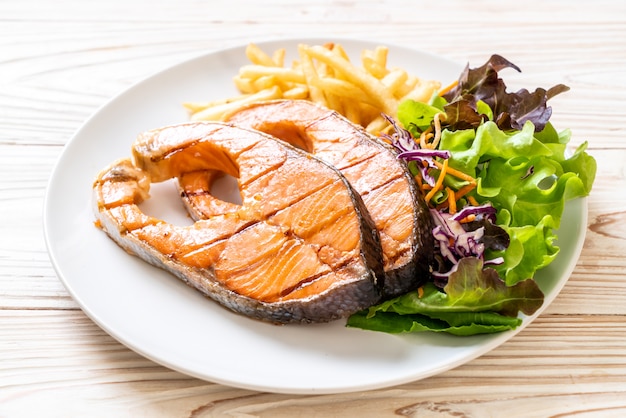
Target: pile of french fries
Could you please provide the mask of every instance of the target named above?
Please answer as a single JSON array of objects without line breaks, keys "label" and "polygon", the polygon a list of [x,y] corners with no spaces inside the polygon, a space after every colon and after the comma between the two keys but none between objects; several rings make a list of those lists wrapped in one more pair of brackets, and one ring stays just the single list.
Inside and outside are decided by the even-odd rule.
[{"label": "pile of french fries", "polygon": [[193,120],[220,120],[240,107],[254,102],[278,99],[298,99],[309,100],[334,110],[373,134],[377,134],[387,128],[388,122],[382,117],[381,112],[395,118],[398,105],[402,100],[410,98],[419,101],[427,101],[440,86],[440,81],[422,79],[400,68],[388,68],[388,47],[380,46],[372,50],[362,50],[360,59],[361,66],[353,64],[341,44],[309,45],[299,44],[298,57],[290,67],[285,66],[285,49],[278,49],[270,55],[254,44],[249,44],[246,49],[246,55],[251,64],[242,66],[233,80],[235,85],[241,94],[227,99],[201,103],[184,103]]}]

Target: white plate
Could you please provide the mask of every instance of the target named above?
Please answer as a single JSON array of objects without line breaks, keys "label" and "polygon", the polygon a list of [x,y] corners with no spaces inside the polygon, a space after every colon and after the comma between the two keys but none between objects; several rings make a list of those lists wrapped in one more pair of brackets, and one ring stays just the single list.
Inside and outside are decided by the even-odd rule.
[{"label": "white plate", "polygon": [[[242,46],[205,55],[165,70],[135,85],[106,104],[91,117],[68,143],[52,175],[45,199],[44,231],[51,260],[60,279],[86,314],[109,334],[133,350],[162,365],[205,380],[247,389],[300,394],[345,392],[380,388],[412,381],[434,375],[460,365],[485,353],[511,338],[545,309],[559,292],[572,272],[581,250],[587,223],[586,200],[580,199],[567,204],[559,237],[561,252],[554,263],[539,273],[537,278],[546,296],[543,308],[532,317],[527,317],[517,330],[493,335],[462,337],[430,333],[402,336],[345,328],[343,321],[313,326],[276,326],[251,320],[227,311],[168,274],[126,253],[95,226],[91,206],[91,185],[97,172],[116,159],[130,155],[130,146],[139,132],[169,124],[187,120],[188,116],[180,103],[187,101],[202,101],[228,97],[236,94],[231,79],[240,66],[248,63]],[[425,78],[440,79],[444,84],[457,78],[463,66],[438,57],[401,47],[390,46],[389,64],[404,67]],[[177,203],[161,206],[154,200],[144,208],[173,222],[188,222]],[[267,52],[284,46],[292,59],[298,43],[320,44],[325,40],[307,39],[258,43]],[[376,46],[369,42],[341,39],[351,57],[359,57],[360,50]],[[153,185],[153,200],[170,196],[177,202],[172,184]]]}]

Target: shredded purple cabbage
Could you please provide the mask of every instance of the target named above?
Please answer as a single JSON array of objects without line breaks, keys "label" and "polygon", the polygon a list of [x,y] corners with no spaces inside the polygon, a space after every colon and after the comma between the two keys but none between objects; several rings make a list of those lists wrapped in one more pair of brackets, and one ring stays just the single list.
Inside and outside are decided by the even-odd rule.
[{"label": "shredded purple cabbage", "polygon": [[410,132],[398,126],[394,119],[383,113],[383,117],[394,127],[394,133],[390,135],[382,133],[381,137],[391,142],[389,143],[399,151],[398,158],[408,161],[417,161],[416,165],[420,172],[422,179],[431,186],[435,186],[436,180],[428,171],[432,168],[437,168],[434,162],[435,157],[446,159],[450,158],[451,154],[446,150],[437,150],[420,148],[418,144],[413,138]]},{"label": "shredded purple cabbage", "polygon": [[467,206],[462,209],[451,217],[453,218],[451,219],[459,221],[471,215],[482,216],[486,219],[490,220],[492,223],[496,223],[496,215],[497,211],[491,204],[485,204],[480,206]]},{"label": "shredded purple cabbage", "polygon": [[481,259],[485,265],[496,265],[505,262],[501,257],[488,260],[484,260],[485,246],[483,239],[485,228],[482,226],[468,232],[459,221],[470,215],[484,216],[491,222],[495,222],[495,209],[490,205],[486,204],[477,207],[471,206],[464,208],[456,214],[452,215],[435,209],[429,209],[435,225],[432,231],[436,247],[441,255],[442,261],[439,270],[432,273],[436,284],[441,287],[445,286],[448,277],[455,271],[459,261],[465,257],[475,257]]},{"label": "shredded purple cabbage", "polygon": [[[496,221],[496,210],[490,203],[478,206],[466,206],[454,215],[435,209],[429,209],[435,225],[432,232],[438,252],[439,268],[432,273],[435,285],[442,288],[446,285],[448,277],[456,271],[459,261],[466,257],[475,257],[483,261],[484,266],[502,264],[504,261],[502,257],[486,260],[484,258],[486,246],[484,241],[485,233],[485,227],[479,224],[467,230],[460,221],[471,215],[495,225]],[[452,154],[447,150],[425,149],[420,147],[409,131],[400,127],[393,118],[383,114],[382,116],[394,127],[394,133],[390,135],[382,133],[381,137],[386,140],[399,152],[398,158],[408,161],[415,161],[423,181],[432,186],[436,184],[436,179],[429,173],[429,169],[436,169],[434,158],[448,159]]]},{"label": "shredded purple cabbage", "polygon": [[400,127],[392,117],[383,113],[382,116],[392,125],[394,129],[394,133],[390,135],[383,133],[380,134],[380,136],[386,139],[400,152],[404,152],[419,149],[418,145],[414,140],[410,132]]},{"label": "shredded purple cabbage", "polygon": [[[446,159],[450,158],[450,152],[446,150],[439,150],[427,149],[419,148],[414,150],[404,151],[399,154],[397,158],[402,158],[406,160],[411,161],[425,160],[431,162],[433,157],[438,157]],[[434,168],[436,167],[433,163],[432,166]]]}]

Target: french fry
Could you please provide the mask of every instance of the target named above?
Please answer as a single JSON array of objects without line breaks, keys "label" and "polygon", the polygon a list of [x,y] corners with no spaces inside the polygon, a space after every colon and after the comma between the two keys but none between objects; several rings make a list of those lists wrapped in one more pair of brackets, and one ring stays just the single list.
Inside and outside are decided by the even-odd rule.
[{"label": "french fry", "polygon": [[378,103],[356,86],[353,84],[344,80],[326,77],[320,77],[312,82],[315,86],[321,89],[326,94],[333,94],[354,100],[358,102],[365,103],[375,106]]},{"label": "french fry", "polygon": [[365,103],[360,103],[359,106],[359,110],[361,114],[362,114],[365,121],[368,122],[381,115],[380,109],[374,106],[369,105]]},{"label": "french fry", "polygon": [[348,61],[350,61],[350,59],[347,53],[341,44],[334,44],[332,49],[333,53],[334,53]]},{"label": "french fry", "polygon": [[241,93],[246,94],[250,94],[255,92],[254,83],[253,85],[254,79],[241,77],[240,75],[233,76],[233,81],[236,87]]},{"label": "french fry", "polygon": [[263,76],[274,75],[284,81],[288,81],[305,84],[306,82],[306,78],[302,72],[290,68],[270,66],[264,66],[256,64],[246,65],[241,67],[239,71],[239,76],[243,78],[252,78],[254,79]]},{"label": "french fry", "polygon": [[191,119],[195,121],[206,120],[220,120],[227,114],[234,111],[242,106],[259,101],[271,100],[281,98],[282,94],[278,86],[274,86],[268,89],[260,91],[257,93],[241,96],[238,100],[228,101],[224,103],[213,106],[207,107],[191,115]]},{"label": "french fry", "polygon": [[298,46],[297,57],[288,68],[285,64],[285,48],[268,53],[251,42],[246,49],[246,56],[251,64],[242,66],[233,78],[234,85],[242,94],[231,98],[209,102],[196,102],[184,103],[193,120],[220,120],[226,115],[251,102],[283,98],[290,99],[309,100],[339,112],[354,123],[359,124],[372,133],[376,134],[389,128],[389,123],[382,117],[382,113],[395,117],[398,104],[405,99],[427,101],[440,86],[439,82],[421,79],[401,68],[388,68],[388,48],[383,46],[361,52],[360,66],[353,63],[342,45],[337,43],[310,46],[302,44]]},{"label": "french fry", "polygon": [[362,62],[364,69],[370,74],[378,79],[381,79],[387,75],[389,70],[382,66],[372,58],[368,57],[363,57]]},{"label": "french fry", "polygon": [[249,61],[256,65],[269,66],[277,66],[276,62],[267,54],[260,48],[255,44],[251,43],[247,45],[245,52],[247,57]]},{"label": "french fry", "polygon": [[375,59],[378,64],[384,68],[387,68],[388,47],[383,46],[379,46],[377,47],[376,47],[373,54]]},{"label": "french fry", "polygon": [[346,79],[354,84],[368,94],[376,103],[380,107],[381,111],[394,116],[398,104],[396,100],[379,80],[375,77],[361,69],[353,66],[346,60],[333,54],[327,49],[317,46],[304,47],[304,52],[313,58],[317,59],[330,65],[337,71],[341,72]]},{"label": "french fry", "polygon": [[267,76],[262,76],[254,80],[252,84],[255,90],[254,91],[255,93],[265,89],[269,89],[276,85],[280,85],[278,78],[274,75],[265,75]]},{"label": "french fry", "polygon": [[304,85],[298,85],[283,92],[283,98],[288,99],[294,100],[303,99],[307,99],[309,96],[309,88]]},{"label": "french fry", "polygon": [[277,50],[272,54],[272,60],[276,66],[281,67],[285,66],[284,65],[284,61],[286,50],[283,48],[281,48]]},{"label": "french fry", "polygon": [[389,71],[387,68],[387,62],[388,48],[380,46],[371,51],[367,50],[362,51],[361,58],[363,66],[365,70],[377,78],[381,79],[387,75]]},{"label": "french fry", "polygon": [[186,109],[192,113],[195,113],[204,109],[208,107],[212,107],[222,105],[229,103],[238,101],[244,99],[249,95],[246,94],[242,94],[240,95],[231,97],[224,99],[220,99],[212,101],[206,102],[186,102],[182,104]]},{"label": "french fry", "polygon": [[310,99],[315,102],[322,105],[326,105],[326,99],[322,90],[317,85],[319,78],[318,74],[313,62],[308,54],[306,53],[305,46],[301,45],[298,48],[302,69],[306,82],[309,86],[309,91]]},{"label": "french fry", "polygon": [[365,128],[368,132],[377,134],[385,130],[389,124],[382,116],[378,116],[365,126]]},{"label": "french fry", "polygon": [[408,94],[403,97],[403,99],[411,99],[416,101],[420,101],[424,102],[429,101],[434,91],[435,91],[440,87],[440,83],[435,81],[425,81],[421,83],[418,83]]},{"label": "french fry", "polygon": [[411,92],[420,81],[420,79],[414,75],[408,74],[407,79],[402,85],[398,86],[395,92],[395,98],[401,99]]},{"label": "french fry", "polygon": [[[359,125],[363,126],[363,122],[361,116],[360,110],[358,106],[351,105],[349,102],[345,104],[344,109],[343,115],[349,120],[353,123]],[[348,101],[345,98],[344,101]]]},{"label": "french fry", "polygon": [[388,72],[381,80],[381,81],[392,93],[395,97],[397,91],[407,82],[408,78],[408,74],[404,70],[400,69],[393,69]]}]

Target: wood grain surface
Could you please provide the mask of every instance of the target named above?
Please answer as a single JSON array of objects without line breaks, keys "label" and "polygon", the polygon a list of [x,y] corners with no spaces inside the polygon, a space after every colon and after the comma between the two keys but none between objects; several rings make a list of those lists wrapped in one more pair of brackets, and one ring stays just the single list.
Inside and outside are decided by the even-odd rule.
[{"label": "wood grain surface", "polygon": [[[0,417],[294,417],[298,416],[509,417],[618,417],[626,415],[626,3],[611,0],[581,1],[392,1],[270,1],[232,0],[227,2],[116,0],[101,2],[71,0],[0,1]],[[588,230],[582,254],[564,290],[538,319],[502,346],[460,367],[420,381],[384,389],[356,393],[300,396],[255,392],[202,381],[162,367],[124,347],[87,318],[59,281],[48,257],[42,233],[43,200],[50,173],[65,144],[86,119],[113,96],[156,71],[206,52],[253,41],[307,36],[348,37],[411,47],[464,63],[482,63],[493,53],[500,53],[522,68],[512,85],[547,87],[560,82],[571,86],[571,91],[552,100],[554,125],[572,129],[572,144],[589,141],[589,152],[599,161],[595,186],[588,200]]]}]

